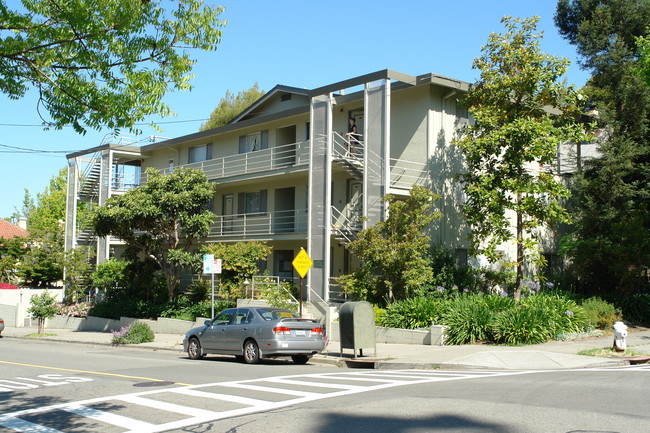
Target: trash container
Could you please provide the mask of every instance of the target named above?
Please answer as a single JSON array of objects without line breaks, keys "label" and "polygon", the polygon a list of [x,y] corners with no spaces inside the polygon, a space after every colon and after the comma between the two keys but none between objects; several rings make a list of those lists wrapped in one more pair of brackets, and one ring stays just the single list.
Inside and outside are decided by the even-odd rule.
[{"label": "trash container", "polygon": [[365,301],[347,302],[342,305],[339,312],[339,332],[340,330],[341,357],[343,354],[343,349],[353,349],[355,359],[358,352],[363,357],[363,348],[373,348],[376,357],[376,344],[375,329],[374,310],[371,304]]}]

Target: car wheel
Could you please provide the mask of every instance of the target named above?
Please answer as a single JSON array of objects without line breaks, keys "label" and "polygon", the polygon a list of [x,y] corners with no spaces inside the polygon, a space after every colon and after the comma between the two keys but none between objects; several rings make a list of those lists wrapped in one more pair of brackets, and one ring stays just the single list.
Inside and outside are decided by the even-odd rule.
[{"label": "car wheel", "polygon": [[247,340],[244,345],[244,355],[243,353],[244,361],[248,364],[253,364],[258,363],[260,359],[260,355],[259,348],[257,344],[254,340]]},{"label": "car wheel", "polygon": [[295,364],[302,365],[306,364],[309,361],[310,357],[311,356],[305,355],[292,355],[291,358]]},{"label": "car wheel", "polygon": [[188,349],[188,354],[189,358],[194,360],[199,359],[203,357],[201,346],[199,341],[198,338],[193,338],[189,340]]}]

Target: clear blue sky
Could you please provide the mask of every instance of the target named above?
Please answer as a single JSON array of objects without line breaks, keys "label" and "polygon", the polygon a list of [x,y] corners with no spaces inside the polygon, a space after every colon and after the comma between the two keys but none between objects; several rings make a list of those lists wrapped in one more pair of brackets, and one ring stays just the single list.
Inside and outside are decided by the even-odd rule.
[{"label": "clear blue sky", "polygon": [[[473,59],[478,56],[490,33],[504,31],[500,19],[505,15],[520,17],[541,16],[539,30],[545,31],[541,46],[546,53],[567,57],[573,61],[566,78],[569,83],[582,87],[589,75],[577,66],[574,48],[559,36],[553,22],[556,2],[552,0],[468,0],[461,2],[434,0],[404,0],[397,2],[370,0],[345,1],[265,0],[225,1],[221,3],[226,9],[221,18],[228,20],[219,49],[211,53],[193,52],[196,61],[193,91],[170,94],[166,99],[178,116],[162,120],[179,122],[162,124],[162,134],[144,126],[141,139],[155,134],[171,138],[196,132],[227,90],[234,92],[248,88],[256,82],[266,91],[278,84],[304,88],[312,88],[383,69],[391,69],[411,75],[418,75],[430,72],[472,82],[478,77],[477,72],[471,69]],[[20,101],[12,101],[1,94],[0,144],[33,149],[74,151],[97,146],[109,131],[90,131],[83,137],[70,128],[60,131],[44,131],[40,126],[8,126],[41,124],[36,109],[35,91]],[[7,217],[22,204],[25,188],[34,196],[47,186],[49,181],[66,163],[65,155],[12,154],[0,152],[0,217]],[[8,0],[11,8],[17,0]]]}]

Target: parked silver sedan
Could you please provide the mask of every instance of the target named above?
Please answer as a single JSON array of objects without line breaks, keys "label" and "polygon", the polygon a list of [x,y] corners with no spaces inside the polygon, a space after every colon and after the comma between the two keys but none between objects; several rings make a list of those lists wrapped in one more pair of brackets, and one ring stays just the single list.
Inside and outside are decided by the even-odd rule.
[{"label": "parked silver sedan", "polygon": [[204,326],[191,329],[186,334],[183,341],[184,349],[191,359],[199,359],[208,354],[230,354],[250,364],[257,363],[262,358],[270,358],[284,356],[290,356],[295,364],[305,364],[313,355],[322,351],[325,345],[323,329],[317,321],[310,319],[302,319],[294,313],[283,309],[267,307],[228,308],[218,314],[212,321],[207,320]]}]

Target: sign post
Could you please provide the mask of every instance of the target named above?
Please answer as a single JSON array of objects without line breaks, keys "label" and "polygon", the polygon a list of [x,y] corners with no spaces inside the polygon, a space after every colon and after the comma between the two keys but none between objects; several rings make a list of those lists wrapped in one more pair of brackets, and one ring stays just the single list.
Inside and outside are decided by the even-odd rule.
[{"label": "sign post", "polygon": [[221,274],[222,270],[222,259],[215,259],[213,254],[203,254],[203,274],[211,274],[211,319],[214,320],[214,295],[215,297],[214,289],[215,285],[214,278],[214,273]]},{"label": "sign post", "polygon": [[301,317],[302,315],[303,283],[303,279],[313,264],[313,262],[305,250],[302,248],[293,261],[292,264],[300,276],[300,290],[299,309],[299,313]]}]

